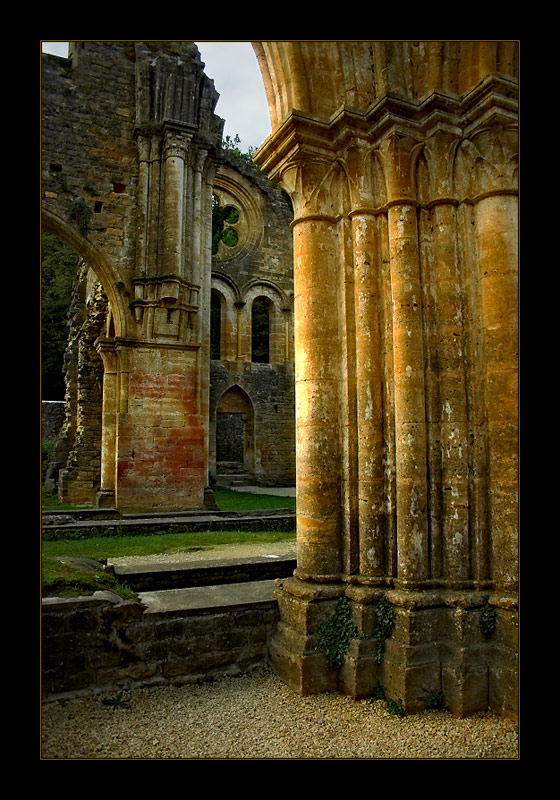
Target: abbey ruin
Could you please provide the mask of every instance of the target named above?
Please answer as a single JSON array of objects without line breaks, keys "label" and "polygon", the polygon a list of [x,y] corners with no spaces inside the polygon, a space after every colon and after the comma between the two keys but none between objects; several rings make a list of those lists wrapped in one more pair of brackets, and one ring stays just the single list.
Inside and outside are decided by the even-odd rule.
[{"label": "abbey ruin", "polygon": [[[88,346],[92,367],[76,377],[70,437],[76,460],[61,479],[62,492],[94,492],[96,505],[137,512],[202,508],[211,500],[212,482],[239,473],[265,484],[297,482],[297,570],[276,588],[281,619],[270,642],[270,663],[280,677],[302,694],[339,688],[355,698],[370,696],[380,682],[411,711],[421,707],[426,693],[442,687],[452,711],[463,716],[488,706],[515,716],[517,704],[517,600],[518,578],[517,483],[518,59],[516,41],[253,41],[268,97],[273,131],[254,158],[274,186],[231,163],[222,149],[222,121],[214,113],[217,95],[193,42],[72,42],[69,60],[43,57],[42,187],[43,227],[74,248],[84,262],[82,293],[90,301],[77,346]],[[317,647],[318,632],[343,598],[357,631],[337,675]],[[394,611],[394,631],[380,660],[375,622],[382,600]],[[76,432],[97,430],[98,470],[79,470],[89,459],[78,447]],[[492,609],[493,630],[480,630],[481,609]],[[97,422],[86,422],[88,402],[100,410]]]}]

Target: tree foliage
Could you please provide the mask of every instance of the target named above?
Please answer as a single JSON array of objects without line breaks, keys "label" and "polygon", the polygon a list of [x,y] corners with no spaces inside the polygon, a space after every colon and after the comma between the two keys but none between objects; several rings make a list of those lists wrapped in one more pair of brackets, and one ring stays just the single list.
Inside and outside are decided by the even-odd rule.
[{"label": "tree foliage", "polygon": [[63,360],[68,338],[68,322],[67,317],[72,295],[72,288],[77,276],[79,261],[79,257],[74,251],[51,234],[43,232],[42,237],[41,287],[41,364],[42,398],[48,400],[64,400],[65,388],[63,369]]}]

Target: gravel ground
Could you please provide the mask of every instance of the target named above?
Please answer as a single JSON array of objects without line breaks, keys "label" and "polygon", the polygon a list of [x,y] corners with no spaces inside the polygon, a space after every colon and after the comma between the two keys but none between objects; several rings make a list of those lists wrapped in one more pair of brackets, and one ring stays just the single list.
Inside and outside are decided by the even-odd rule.
[{"label": "gravel ground", "polygon": [[518,740],[516,724],[490,712],[461,720],[444,711],[430,711],[401,718],[390,715],[381,700],[356,701],[337,693],[301,697],[286,686],[269,669],[261,669],[248,674],[222,678],[212,683],[137,689],[117,695],[100,695],[44,704],[42,712],[42,759],[88,760],[243,759],[407,759],[456,759],[518,760]]}]

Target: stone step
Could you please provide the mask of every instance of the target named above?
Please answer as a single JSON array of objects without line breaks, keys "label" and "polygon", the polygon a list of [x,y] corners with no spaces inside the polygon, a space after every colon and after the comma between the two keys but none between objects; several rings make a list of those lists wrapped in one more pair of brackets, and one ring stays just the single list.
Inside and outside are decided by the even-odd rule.
[{"label": "stone step", "polygon": [[237,560],[230,559],[158,564],[148,562],[143,564],[136,562],[128,565],[122,563],[108,567],[119,582],[137,593],[152,591],[167,591],[188,588],[238,584],[260,581],[268,581],[291,576],[296,567],[296,559],[295,555],[277,556],[273,555]]},{"label": "stone step", "polygon": [[146,608],[145,614],[154,614],[207,611],[213,609],[227,610],[236,609],[249,609],[261,605],[270,605],[274,600],[275,580],[265,580],[205,587],[196,587],[159,591],[147,591],[139,594],[141,600]]},{"label": "stone step", "polygon": [[267,510],[221,511],[202,511],[170,512],[158,514],[134,514],[108,518],[97,518],[78,519],[64,515],[43,517],[43,537],[51,539],[64,538],[72,533],[79,533],[85,536],[104,535],[128,535],[147,534],[159,532],[219,531],[236,530],[274,530],[291,531],[295,530],[295,512],[290,509],[265,509]]}]

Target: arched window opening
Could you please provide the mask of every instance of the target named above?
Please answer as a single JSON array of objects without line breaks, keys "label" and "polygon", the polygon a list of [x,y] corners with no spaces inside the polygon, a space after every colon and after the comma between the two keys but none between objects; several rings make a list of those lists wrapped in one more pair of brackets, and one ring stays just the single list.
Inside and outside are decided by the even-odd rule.
[{"label": "arched window opening", "polygon": [[260,297],[255,299],[252,305],[251,321],[252,329],[252,361],[256,363],[269,363],[270,359],[270,315],[269,302],[265,297]]},{"label": "arched window opening", "polygon": [[210,356],[212,360],[219,360],[221,357],[221,334],[222,314],[220,294],[215,290],[211,291],[211,309],[210,332]]}]

